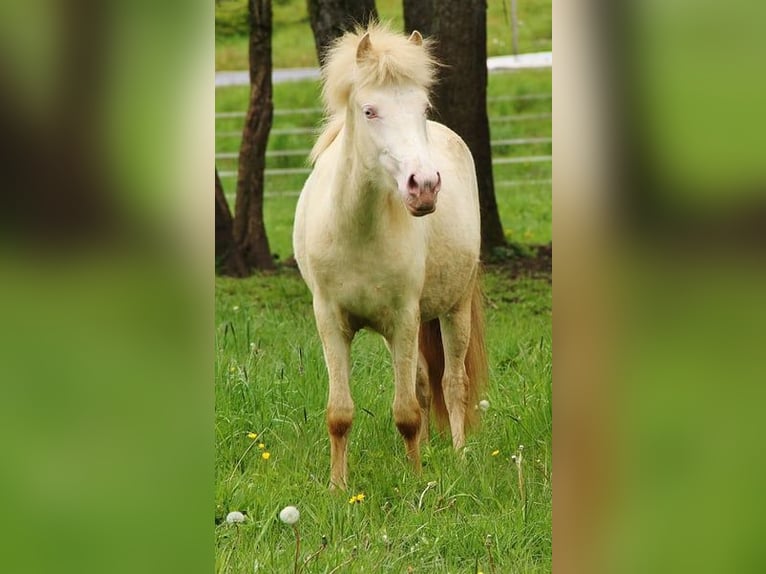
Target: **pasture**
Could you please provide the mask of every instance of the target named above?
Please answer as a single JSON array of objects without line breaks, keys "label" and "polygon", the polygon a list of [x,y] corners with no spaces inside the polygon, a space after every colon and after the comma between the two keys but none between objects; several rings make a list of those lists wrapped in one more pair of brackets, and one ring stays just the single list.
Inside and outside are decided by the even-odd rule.
[{"label": "pasture", "polygon": [[[489,98],[497,201],[512,252],[496,254],[499,262],[487,266],[483,279],[490,369],[489,404],[479,431],[468,436],[464,456],[454,454],[449,436],[432,433],[431,444],[423,449],[423,474],[417,477],[410,469],[391,412],[394,388],[390,357],[378,335],[362,331],[353,343],[351,392],[357,407],[349,445],[349,491],[341,494],[328,491],[330,454],[325,422],[327,376],[308,291],[296,269],[282,264],[276,273],[239,280],[216,278],[215,470],[216,572],[292,572],[296,548],[293,530],[278,520],[279,509],[292,504],[300,510],[300,571],[315,573],[374,572],[471,573],[548,572],[551,568],[551,273],[529,269],[534,246],[551,242],[551,73],[547,70],[490,75]],[[272,251],[283,262],[291,256],[292,224],[297,195],[307,174],[306,156],[321,118],[318,82],[297,82],[274,85],[275,114],[267,161],[265,220]],[[229,202],[233,208],[237,151],[248,88],[217,89],[216,161]],[[226,524],[226,514],[235,509],[246,513],[245,523]],[[508,262],[509,253],[521,257]]]}]

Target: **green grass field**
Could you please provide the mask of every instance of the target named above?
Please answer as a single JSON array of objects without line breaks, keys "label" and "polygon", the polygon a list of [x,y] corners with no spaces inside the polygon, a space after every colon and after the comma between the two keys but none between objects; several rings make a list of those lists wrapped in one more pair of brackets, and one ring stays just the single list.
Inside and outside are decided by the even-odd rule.
[{"label": "green grass field", "polygon": [[[472,573],[550,572],[551,566],[551,286],[549,273],[518,273],[505,266],[489,266],[484,275],[491,382],[485,398],[491,403],[479,431],[469,437],[464,456],[455,455],[448,437],[436,434],[424,452],[423,476],[414,476],[405,460],[402,441],[392,421],[393,379],[389,356],[379,336],[364,331],[357,336],[352,351],[352,389],[356,410],[349,451],[350,488],[346,494],[329,492],[329,442],[325,426],[327,378],[307,288],[296,270],[282,265],[276,273],[239,280],[216,278],[216,571],[220,573],[261,572],[293,572],[295,533],[276,517],[286,504],[299,507],[300,561],[303,573],[391,572]],[[551,155],[551,73],[547,70],[490,75],[489,102],[494,159],[502,161],[494,166],[497,202],[507,236],[523,253],[529,245],[551,242],[551,162],[523,159]],[[307,169],[306,156],[321,118],[318,83],[312,81],[274,85],[275,119],[269,143],[268,170]],[[306,173],[269,172],[266,178],[265,221],[272,250],[281,261],[290,256],[293,213]],[[275,2],[275,65],[314,65],[313,46],[305,15],[290,1]],[[216,119],[216,163],[232,207],[242,116]],[[217,89],[216,112],[242,114],[246,108],[248,88]],[[217,64],[241,50],[240,38],[217,39]],[[225,523],[225,514],[234,510],[246,512],[247,520],[238,526]],[[549,32],[546,46],[545,34],[536,34],[527,51],[550,48]],[[502,12],[502,3],[490,2],[490,14]],[[387,9],[396,3],[377,1],[383,17]],[[364,501],[350,504],[351,496],[364,493]],[[243,67],[233,59],[230,68]]]},{"label": "green grass field", "polygon": [[[291,572],[295,547],[292,531],[275,517],[286,504],[300,509],[301,561],[318,551],[303,572],[409,572],[433,573],[491,571],[504,572],[547,572],[551,563],[551,288],[547,279],[511,278],[503,270],[491,270],[485,275],[491,384],[486,396],[490,403],[479,432],[469,437],[464,458],[454,454],[448,436],[435,435],[425,452],[423,476],[415,476],[406,464],[401,440],[392,421],[393,379],[388,355],[379,336],[364,331],[353,345],[352,390],[357,410],[349,448],[350,491],[345,494],[328,491],[329,445],[324,422],[327,383],[320,342],[314,327],[310,295],[296,270],[284,269],[274,275],[259,275],[245,280],[217,279],[216,295],[216,516],[219,521],[231,510],[246,511],[248,518],[242,525],[217,525],[217,572],[251,572],[257,563],[261,572]],[[349,504],[350,496],[365,494],[363,503]],[[518,467],[512,457],[522,455]],[[321,551],[323,536],[328,545]]]}]

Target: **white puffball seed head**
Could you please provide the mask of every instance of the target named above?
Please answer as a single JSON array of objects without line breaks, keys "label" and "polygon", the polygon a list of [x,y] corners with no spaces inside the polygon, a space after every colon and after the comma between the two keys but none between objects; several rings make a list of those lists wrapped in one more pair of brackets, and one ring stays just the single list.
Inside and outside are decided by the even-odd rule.
[{"label": "white puffball seed head", "polygon": [[280,520],[284,523],[289,525],[293,525],[299,521],[300,514],[297,508],[293,506],[287,506],[280,511],[279,516]]},{"label": "white puffball seed head", "polygon": [[226,518],[226,522],[230,524],[235,523],[241,523],[245,521],[245,517],[243,513],[238,511],[232,511],[227,514]]},{"label": "white puffball seed head", "polygon": [[482,400],[479,402],[479,406],[480,410],[485,412],[489,409],[490,405],[489,401],[487,400]]}]

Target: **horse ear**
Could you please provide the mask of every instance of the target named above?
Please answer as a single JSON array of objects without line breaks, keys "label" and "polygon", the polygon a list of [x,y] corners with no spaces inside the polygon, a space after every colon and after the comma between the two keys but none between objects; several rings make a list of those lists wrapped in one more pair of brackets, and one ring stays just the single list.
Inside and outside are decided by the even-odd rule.
[{"label": "horse ear", "polygon": [[356,59],[359,63],[363,60],[372,47],[371,41],[370,40],[369,33],[365,33],[358,45],[356,53]]},{"label": "horse ear", "polygon": [[414,30],[410,36],[408,40],[412,43],[418,46],[422,45],[423,41],[423,38],[420,32],[416,30]]}]

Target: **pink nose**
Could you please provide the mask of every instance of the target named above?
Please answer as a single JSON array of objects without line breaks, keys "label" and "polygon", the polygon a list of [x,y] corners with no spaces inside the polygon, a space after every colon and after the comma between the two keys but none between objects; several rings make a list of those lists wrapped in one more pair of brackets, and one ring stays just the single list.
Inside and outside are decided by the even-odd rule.
[{"label": "pink nose", "polygon": [[408,187],[407,206],[412,214],[416,216],[420,216],[432,213],[435,209],[436,197],[441,187],[441,179],[440,174],[437,170],[433,175],[429,174],[411,174],[408,180]]}]

